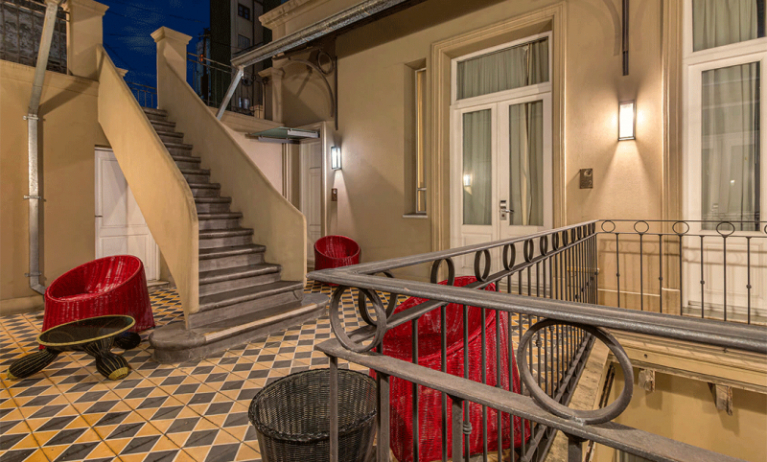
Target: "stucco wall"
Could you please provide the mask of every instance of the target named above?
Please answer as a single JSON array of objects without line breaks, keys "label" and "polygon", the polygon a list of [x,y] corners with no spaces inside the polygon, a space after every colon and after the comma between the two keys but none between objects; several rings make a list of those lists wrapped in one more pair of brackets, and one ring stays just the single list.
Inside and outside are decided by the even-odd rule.
[{"label": "stucco wall", "polygon": [[[629,406],[614,422],[633,427],[678,441],[748,461],[761,462],[767,458],[767,447],[764,440],[764,430],[767,426],[767,395],[740,389],[733,389],[733,416],[717,410],[708,383],[666,374],[656,373],[656,389],[650,394],[637,384],[639,369],[634,369],[635,380],[634,395]],[[614,449],[598,445],[593,462],[613,462]],[[612,388],[610,401],[615,400],[623,387],[624,377],[618,366]]]},{"label": "stucco wall", "polygon": [[[599,218],[661,218],[663,147],[661,25],[661,0],[631,2],[630,76],[622,76],[619,0],[580,0],[565,2],[563,28],[553,34],[565,34],[564,62],[563,137],[564,174],[559,185],[564,197],[558,225]],[[340,36],[335,45],[338,62],[339,137],[343,151],[343,169],[334,176],[339,196],[330,232],[347,235],[361,242],[364,260],[369,261],[433,250],[429,221],[403,218],[405,197],[406,128],[411,102],[406,96],[404,71],[409,63],[427,60],[427,73],[435,71],[429,63],[432,44],[531,13],[561,2],[542,0],[481,0],[475,1],[443,0],[426,2]],[[283,85],[283,113],[286,124],[303,124],[330,117],[327,95],[317,76],[309,75],[304,67],[295,65],[287,67]],[[636,98],[638,111],[637,141],[617,142],[618,102]],[[331,13],[330,3],[338,11],[349,2],[295,2],[319,5],[312,9],[304,6],[301,14],[287,13],[288,25],[279,22],[273,27],[281,33],[292,31],[291,20],[305,25]],[[594,168],[594,190],[579,190],[578,175],[580,168]],[[434,121],[426,120],[427,131],[434,129]],[[427,156],[434,154],[434,148],[427,146]]]},{"label": "stucco wall", "polygon": [[[41,158],[41,190],[46,200],[43,206],[44,259],[42,263],[45,284],[49,284],[56,278],[73,267],[93,259],[95,254],[94,183],[95,145],[108,145],[97,121],[97,104],[98,82],[51,72],[47,72],[40,107],[40,142],[43,154]],[[0,60],[0,299],[4,300],[37,295],[29,287],[24,273],[28,272],[28,202],[22,198],[28,191],[27,122],[21,118],[27,113],[35,68]]]}]

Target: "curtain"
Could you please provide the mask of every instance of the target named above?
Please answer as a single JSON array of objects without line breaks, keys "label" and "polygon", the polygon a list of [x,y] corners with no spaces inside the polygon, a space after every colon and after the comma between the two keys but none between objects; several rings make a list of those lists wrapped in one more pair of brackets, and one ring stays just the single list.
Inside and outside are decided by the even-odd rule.
[{"label": "curtain", "polygon": [[510,225],[518,226],[522,225],[543,226],[543,104],[541,100],[535,102],[513,105],[509,107],[509,159],[510,208],[515,212],[511,215]]},{"label": "curtain", "polygon": [[718,221],[732,221],[738,230],[758,230],[760,189],[759,166],[760,149],[759,142],[759,117],[760,109],[759,92],[760,70],[758,62],[739,65],[702,72],[702,151],[702,219],[713,221],[704,225],[704,229],[715,229]]},{"label": "curtain", "polygon": [[467,225],[492,225],[492,153],[491,149],[492,137],[492,124],[491,109],[473,112],[463,113],[463,223]]},{"label": "curtain", "polygon": [[693,50],[698,51],[754,39],[765,36],[765,0],[693,0]]},{"label": "curtain", "polygon": [[548,81],[548,39],[541,40],[501,50],[459,62],[457,66],[457,99],[464,99],[507,90]]}]

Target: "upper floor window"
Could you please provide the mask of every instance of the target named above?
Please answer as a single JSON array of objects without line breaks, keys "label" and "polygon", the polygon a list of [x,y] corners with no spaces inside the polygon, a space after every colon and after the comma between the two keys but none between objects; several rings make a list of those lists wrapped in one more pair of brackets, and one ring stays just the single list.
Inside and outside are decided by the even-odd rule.
[{"label": "upper floor window", "polygon": [[456,101],[519,88],[542,83],[549,82],[549,41],[548,34],[523,43],[506,45],[499,49],[489,51],[485,50],[479,55],[470,55],[457,61],[455,70],[456,80],[456,92],[454,96]]},{"label": "upper floor window", "polygon": [[251,18],[251,11],[248,7],[241,4],[238,4],[238,16],[239,16],[245,19],[250,20]]},{"label": "upper floor window", "polygon": [[737,231],[756,231],[760,229],[761,207],[767,200],[767,190],[762,184],[767,172],[761,159],[765,144],[764,120],[767,116],[765,109],[765,68],[767,64],[767,39],[765,35],[765,0],[688,0],[685,11],[685,58],[686,178],[686,218],[703,220],[701,230],[715,230],[720,222],[731,222]]},{"label": "upper floor window", "polygon": [[247,37],[242,35],[238,35],[238,47],[240,50],[244,50],[250,47],[250,39]]}]

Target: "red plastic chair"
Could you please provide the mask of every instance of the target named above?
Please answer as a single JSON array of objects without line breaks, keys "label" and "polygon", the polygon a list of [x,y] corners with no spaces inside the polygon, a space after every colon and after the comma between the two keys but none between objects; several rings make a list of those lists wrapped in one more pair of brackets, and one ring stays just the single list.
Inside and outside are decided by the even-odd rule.
[{"label": "red plastic chair", "polygon": [[315,259],[315,269],[318,270],[330,268],[335,268],[358,264],[360,260],[360,246],[353,240],[347,237],[341,236],[326,236],[317,240],[314,247]]},{"label": "red plastic chair", "polygon": [[[413,461],[413,389],[411,383],[393,376],[390,381],[391,411],[390,418],[391,448],[397,460],[405,462]],[[429,388],[419,386],[419,461],[442,460],[442,393]],[[497,382],[498,365],[496,361],[496,335],[500,334],[500,379],[502,388],[509,390],[508,312],[501,312],[499,316],[500,325],[496,325],[496,311],[487,309],[486,313],[486,345],[485,358],[487,384],[494,387]],[[418,322],[418,365],[441,371],[441,310],[437,309],[422,316]],[[447,350],[447,373],[457,376],[464,377],[463,305],[450,304],[446,306]],[[482,370],[481,307],[468,307],[468,318],[469,380],[482,382]],[[385,355],[406,361],[412,362],[412,323],[406,323],[387,332],[383,343]],[[470,420],[473,430],[470,435],[470,449],[472,456],[483,451],[482,429],[482,406],[471,402]],[[497,451],[498,444],[497,411],[487,408],[488,451]],[[510,448],[510,419],[508,414],[502,414],[503,449]],[[520,417],[514,417],[514,447],[520,447],[522,440],[522,423]],[[513,350],[511,356],[513,392],[519,393],[520,381]],[[398,306],[394,313],[411,308],[427,300],[412,296]],[[452,458],[451,431],[451,406],[448,398],[447,417],[448,458]],[[461,287],[476,281],[475,277],[457,277],[453,286]],[[530,426],[525,424],[525,440],[530,438]],[[495,291],[495,284],[490,284],[484,290]],[[447,281],[441,281],[441,285],[447,285]]]},{"label": "red plastic chair", "polygon": [[136,322],[131,331],[138,332],[154,327],[155,323],[149,298],[145,273],[143,264],[139,258],[127,255],[121,255],[98,259],[79,266],[67,272],[55,280],[47,289],[45,295],[45,308],[43,324],[43,331],[64,323],[97,316],[122,314],[132,316]]}]

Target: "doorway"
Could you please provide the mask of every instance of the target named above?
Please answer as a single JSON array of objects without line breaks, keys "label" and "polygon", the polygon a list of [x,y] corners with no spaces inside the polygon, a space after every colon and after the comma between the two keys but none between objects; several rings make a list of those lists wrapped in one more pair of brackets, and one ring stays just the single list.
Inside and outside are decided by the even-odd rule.
[{"label": "doorway", "polygon": [[[463,57],[453,63],[453,103],[451,107],[451,144],[450,183],[451,247],[458,247],[507,239],[531,234],[553,227],[552,119],[551,86],[548,81],[547,56],[548,36],[544,34]],[[455,261],[459,274],[473,274],[473,255]],[[492,74],[511,74],[522,73],[515,88],[514,77],[496,84]],[[540,60],[543,70],[531,79],[530,61]],[[462,67],[461,62],[479,61]],[[493,261],[499,262],[499,255],[494,255]],[[506,52],[507,58],[498,57]]]},{"label": "doorway", "polygon": [[314,246],[316,242],[322,235],[322,168],[323,152],[321,140],[317,139],[310,141],[303,142],[299,145],[300,173],[300,209],[306,218],[307,230],[307,267],[315,268]]},{"label": "doorway", "polygon": [[136,202],[112,150],[104,148],[97,148],[95,154],[96,159],[95,178],[95,195],[96,259],[116,255],[132,255],[141,259],[145,268],[147,281],[155,281],[159,279],[159,249]]}]

